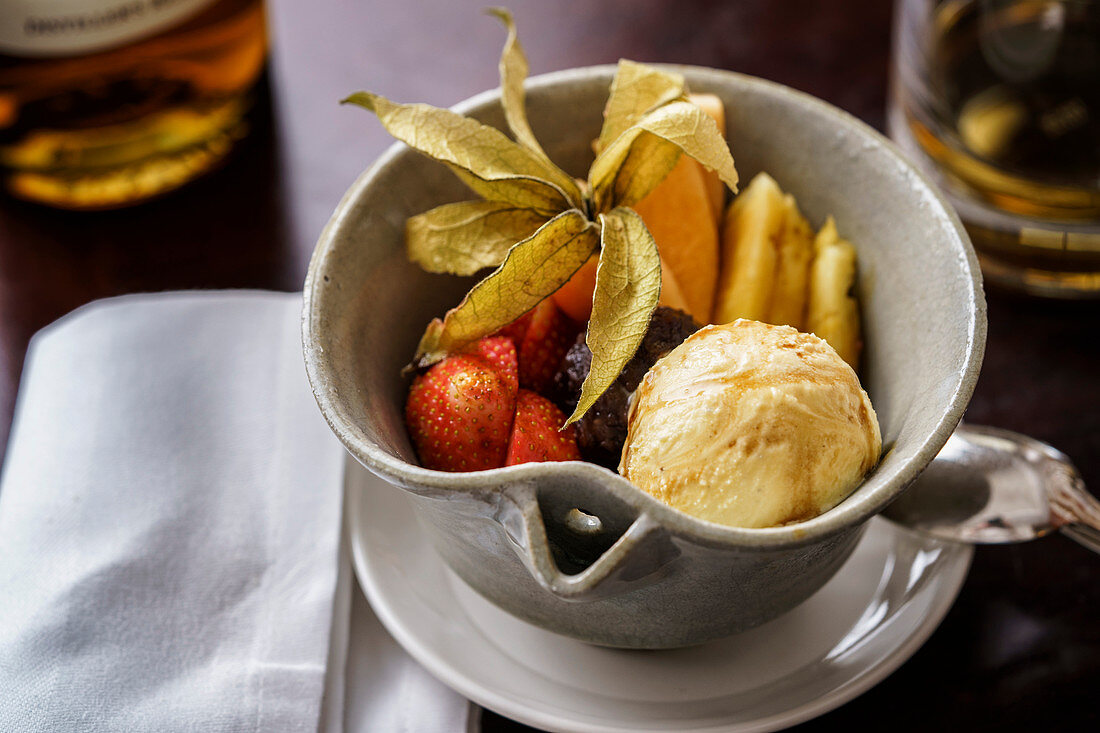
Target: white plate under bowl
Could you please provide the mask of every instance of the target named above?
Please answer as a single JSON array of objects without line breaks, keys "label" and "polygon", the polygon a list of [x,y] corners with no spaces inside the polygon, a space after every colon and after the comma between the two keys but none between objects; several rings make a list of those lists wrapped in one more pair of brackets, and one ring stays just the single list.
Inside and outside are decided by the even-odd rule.
[{"label": "white plate under bowl", "polygon": [[914,653],[938,625],[956,597],[969,569],[972,548],[921,537],[875,517],[848,561],[822,589],[794,610],[756,629],[699,646],[677,650],[635,651],[596,647],[534,627],[501,610],[472,591],[445,566],[424,535],[405,493],[349,461],[348,520],[355,570],[368,599],[384,626],[417,661],[450,687],[483,706],[515,720],[552,731],[594,733],[657,731],[745,733],[776,730],[804,721],[835,708],[881,681]]}]

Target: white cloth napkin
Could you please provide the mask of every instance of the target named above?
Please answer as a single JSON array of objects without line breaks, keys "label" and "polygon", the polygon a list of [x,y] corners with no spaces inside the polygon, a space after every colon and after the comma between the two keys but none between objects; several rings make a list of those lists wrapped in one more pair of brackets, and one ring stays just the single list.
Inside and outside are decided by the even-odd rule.
[{"label": "white cloth napkin", "polygon": [[[396,703],[379,694],[345,685],[344,666],[348,635],[351,576],[340,543],[344,453],[319,414],[308,388],[300,351],[299,297],[294,294],[210,292],[132,296],[91,304],[42,331],[31,342],[0,487],[0,731],[341,731],[343,702],[380,709]],[[428,712],[469,709],[465,701],[433,680],[416,704]],[[408,656],[354,659],[386,677],[407,672],[430,679]],[[367,610],[373,636],[393,645]]]}]

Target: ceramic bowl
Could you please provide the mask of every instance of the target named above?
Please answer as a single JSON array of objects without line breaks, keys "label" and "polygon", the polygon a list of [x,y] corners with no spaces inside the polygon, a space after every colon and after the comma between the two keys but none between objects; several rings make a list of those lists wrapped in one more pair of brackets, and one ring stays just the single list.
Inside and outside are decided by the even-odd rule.
[{"label": "ceramic bowl", "polygon": [[[652,649],[689,645],[756,626],[795,606],[823,585],[847,558],[867,521],[893,500],[936,455],[958,422],[973,390],[985,342],[985,307],[977,261],[962,226],[938,192],[877,131],[815,98],[769,82],[724,71],[671,66],[684,75],[693,91],[716,93],[725,102],[730,146],[743,183],[763,169],[793,194],[815,228],[830,214],[858,250],[865,336],[863,382],[878,413],[885,447],[881,462],[852,495],[831,511],[801,524],[765,529],[739,529],[708,523],[668,508],[611,471],[581,462],[532,464],[459,475],[419,468],[402,420],[408,381],[400,376],[426,323],[457,303],[472,281],[426,273],[406,260],[402,235],[406,218],[442,203],[474,198],[447,169],[398,144],[391,147],[347,192],[318,241],[305,286],[303,329],[306,367],[319,406],[336,435],[362,465],[408,492],[437,550],[458,576],[483,596],[523,619],[553,631],[602,645]],[[591,67],[535,77],[528,82],[528,110],[536,134],[553,159],[575,176],[587,171],[614,67]],[[469,99],[455,108],[495,126],[505,126],[496,91]]]}]

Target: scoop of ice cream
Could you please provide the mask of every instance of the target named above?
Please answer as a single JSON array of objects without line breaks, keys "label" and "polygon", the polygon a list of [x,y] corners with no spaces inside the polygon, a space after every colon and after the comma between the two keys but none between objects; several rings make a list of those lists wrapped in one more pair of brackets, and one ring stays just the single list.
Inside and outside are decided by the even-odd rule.
[{"label": "scoop of ice cream", "polygon": [[882,445],[876,414],[853,369],[823,340],[788,327],[738,319],[730,324],[706,327],[691,336],[652,367],[634,394],[620,472],[634,484],[674,508],[708,521],[738,527],[768,527],[809,519],[835,506],[850,493],[877,462]]}]

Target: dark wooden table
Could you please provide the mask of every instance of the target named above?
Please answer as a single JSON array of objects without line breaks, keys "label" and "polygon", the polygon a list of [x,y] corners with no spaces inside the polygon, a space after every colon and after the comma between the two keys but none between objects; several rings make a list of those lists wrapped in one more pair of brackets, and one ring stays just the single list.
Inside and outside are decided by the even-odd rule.
[{"label": "dark wooden table", "polygon": [[[348,92],[366,87],[402,101],[426,101],[444,107],[496,84],[496,62],[503,36],[496,22],[480,14],[481,3],[440,0],[365,3],[349,0],[269,0],[272,52],[270,71],[255,111],[254,131],[224,169],[160,201],[118,212],[67,214],[0,198],[0,445],[7,433],[27,342],[36,330],[85,302],[122,293],[180,288],[300,288],[317,233],[347,186],[390,141],[370,115],[335,103]],[[800,728],[807,731],[888,727],[892,731],[1098,729],[1100,698],[1100,558],[1059,536],[1028,545],[979,549],[959,599],[937,632],[909,662],[862,697]],[[512,4],[534,73],[626,58],[705,65],[756,74],[820,96],[882,129],[892,13],[888,0],[849,1],[596,0],[567,2],[515,0]],[[1059,447],[1074,459],[1089,484],[1100,488],[1100,304],[1044,302],[989,292],[989,349],[967,420],[1022,431]],[[485,731],[516,731],[523,727],[487,712],[483,724]]]}]

